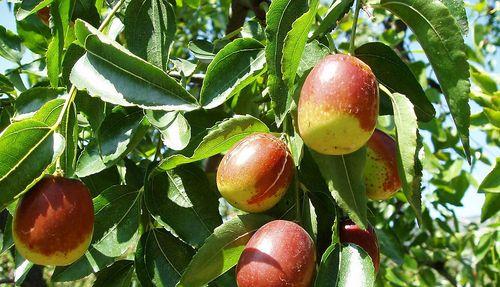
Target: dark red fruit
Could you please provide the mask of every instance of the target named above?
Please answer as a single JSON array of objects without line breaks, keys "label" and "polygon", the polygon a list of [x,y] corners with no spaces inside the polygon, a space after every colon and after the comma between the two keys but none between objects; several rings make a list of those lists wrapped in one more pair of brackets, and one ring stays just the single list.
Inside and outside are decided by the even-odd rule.
[{"label": "dark red fruit", "polygon": [[16,248],[25,258],[36,264],[43,265],[54,265],[58,266],[71,264],[85,253],[91,241],[94,223],[94,213],[92,199],[89,191],[83,183],[77,180],[53,176],[47,176],[40,181],[20,200],[15,213],[12,227],[14,240]]},{"label": "dark red fruit", "polygon": [[357,245],[364,249],[372,259],[375,271],[375,273],[378,273],[380,261],[380,255],[378,241],[376,234],[373,227],[369,226],[367,230],[363,230],[350,220],[346,220],[341,222],[339,230],[340,239],[341,243],[352,243]]},{"label": "dark red fruit", "polygon": [[315,249],[313,241],[307,232],[301,227],[295,223],[289,221],[279,220],[275,220],[261,227],[252,237],[246,246],[239,260],[237,267],[237,283],[239,287],[283,287],[287,286],[302,287],[310,286],[314,274],[316,257]]}]

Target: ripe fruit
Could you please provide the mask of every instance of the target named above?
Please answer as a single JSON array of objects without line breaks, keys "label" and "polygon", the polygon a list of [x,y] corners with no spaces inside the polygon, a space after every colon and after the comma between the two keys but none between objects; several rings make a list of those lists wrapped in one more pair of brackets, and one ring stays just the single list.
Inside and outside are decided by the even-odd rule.
[{"label": "ripe fruit", "polygon": [[341,222],[339,231],[340,239],[340,243],[353,243],[359,246],[367,252],[367,253],[372,259],[375,271],[375,273],[378,273],[380,261],[380,257],[378,241],[376,234],[373,227],[369,226],[367,230],[364,230],[359,227],[350,220],[346,220]]},{"label": "ripe fruit", "polygon": [[302,88],[298,106],[298,126],[300,134],[306,145],[317,152],[330,155],[339,155],[351,153],[362,147],[370,137],[374,130],[378,114],[379,93],[377,81],[369,66],[358,59],[348,55],[335,54],[325,57],[314,67],[306,79]]},{"label": "ripe fruit", "polygon": [[364,177],[367,195],[370,199],[377,200],[384,200],[389,198],[397,192],[401,187],[401,182],[398,171],[397,154],[397,146],[394,139],[380,130],[375,130],[372,136],[367,143],[367,161],[366,161]]},{"label": "ripe fruit", "polygon": [[251,212],[261,212],[272,208],[284,195],[293,177],[294,171],[294,165],[292,157],[287,147],[281,140],[270,134],[259,133],[248,136],[235,145],[223,158],[217,171],[217,186],[222,196],[232,205],[244,211]]},{"label": "ripe fruit", "polygon": [[237,283],[238,287],[280,287],[288,286],[301,287],[310,286],[314,272],[316,256],[315,249],[313,241],[307,232],[301,227],[295,223],[289,221],[279,220],[275,220],[264,225],[255,233],[247,244],[239,260],[236,271],[237,275]]},{"label": "ripe fruit", "polygon": [[36,12],[38,17],[44,24],[48,26],[49,24],[50,13],[50,9],[48,5],[47,7],[45,7]]},{"label": "ripe fruit", "polygon": [[89,190],[83,183],[77,180],[53,176],[47,176],[40,181],[22,198],[17,207],[13,222],[13,237],[16,248],[25,258],[36,264],[61,266],[70,264],[82,256],[86,251],[92,238],[94,219],[93,205]]}]

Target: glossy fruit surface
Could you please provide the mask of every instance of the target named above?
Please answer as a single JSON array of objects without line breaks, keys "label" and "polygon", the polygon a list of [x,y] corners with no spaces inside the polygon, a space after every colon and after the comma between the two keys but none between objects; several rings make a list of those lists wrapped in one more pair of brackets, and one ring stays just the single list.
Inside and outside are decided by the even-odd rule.
[{"label": "glossy fruit surface", "polygon": [[370,199],[377,200],[384,200],[389,198],[395,194],[401,187],[401,181],[399,176],[397,158],[397,143],[392,137],[379,130],[375,130],[372,136],[367,143],[367,156],[364,177],[367,195]]},{"label": "glossy fruit surface", "polygon": [[367,230],[364,230],[359,227],[350,220],[346,220],[341,223],[339,229],[339,234],[341,243],[351,243],[355,244],[359,246],[366,251],[366,252],[372,259],[375,271],[375,273],[378,273],[380,262],[380,254],[377,236],[373,227],[369,226]]},{"label": "glossy fruit surface", "polygon": [[314,67],[307,77],[302,88],[298,105],[298,126],[300,134],[306,145],[319,153],[331,155],[339,155],[351,153],[362,147],[369,139],[375,128],[378,113],[379,97],[377,80],[370,67],[357,58],[347,55],[337,54],[325,57]]},{"label": "glossy fruit surface", "polygon": [[27,259],[36,264],[61,266],[70,264],[82,256],[86,251],[91,241],[94,222],[94,213],[92,201],[89,190],[83,183],[77,180],[60,177],[48,176],[39,181],[20,201],[16,210],[13,222],[13,236],[16,249]]},{"label": "glossy fruit surface", "polygon": [[232,205],[244,211],[251,212],[261,212],[272,208],[284,195],[292,180],[295,169],[294,162],[286,144],[274,136],[270,134],[259,133],[248,136],[235,145],[223,158],[217,170],[217,186],[222,196]]},{"label": "glossy fruit surface", "polygon": [[255,233],[247,244],[239,260],[237,267],[237,283],[239,287],[283,287],[287,286],[304,287],[311,285],[315,267],[316,255],[313,241],[307,232],[297,224],[290,221],[280,220],[275,220],[264,225]]}]

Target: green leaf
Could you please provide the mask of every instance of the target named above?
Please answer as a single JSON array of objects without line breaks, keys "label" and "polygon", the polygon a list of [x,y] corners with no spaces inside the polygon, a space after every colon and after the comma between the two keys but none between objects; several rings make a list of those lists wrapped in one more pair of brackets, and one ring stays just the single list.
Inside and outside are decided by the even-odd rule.
[{"label": "green leaf", "polygon": [[97,133],[100,127],[106,116],[106,103],[102,101],[98,98],[90,97],[87,93],[82,91],[78,91],[75,100],[75,102],[78,112],[84,116],[87,120],[94,133],[98,134]]},{"label": "green leaf", "polygon": [[339,156],[329,156],[310,151],[333,197],[341,208],[348,213],[349,217],[361,228],[365,228],[368,226],[367,215],[367,199],[363,177],[366,158],[366,147],[350,154]]},{"label": "green leaf", "polygon": [[469,66],[466,56],[466,47],[459,27],[447,7],[438,0],[381,0],[381,6],[389,10],[400,18],[412,29],[425,52],[432,66],[446,98],[466,155],[470,160],[469,134],[470,114],[470,108],[468,104],[468,100],[470,91],[469,72]]},{"label": "green leaf", "polygon": [[355,55],[364,62],[369,65],[379,82],[388,88],[393,92],[397,92],[403,94],[411,101],[415,108],[415,112],[419,120],[424,121],[429,121],[433,119],[435,115],[434,108],[427,98],[424,91],[416,78],[409,68],[389,46],[379,42],[371,42],[363,45],[356,49]]},{"label": "green leaf", "polygon": [[236,143],[248,135],[258,132],[270,132],[267,126],[259,120],[249,115],[243,116],[238,116],[222,121],[198,136],[190,142],[188,146],[179,154],[175,154],[162,161],[159,166],[159,169],[164,170],[168,170],[176,167],[182,164],[198,161],[228,150],[230,148]]},{"label": "green leaf", "polygon": [[126,252],[136,238],[138,233],[140,210],[140,192],[124,186],[112,186],[104,191],[93,200],[95,216],[94,232],[92,246],[97,250],[106,256],[115,257],[119,256]]},{"label": "green leaf", "polygon": [[73,177],[75,171],[76,165],[78,145],[78,122],[77,117],[76,108],[74,104],[72,104],[65,114],[59,128],[63,137],[66,139],[66,146],[64,151],[60,159],[61,169],[63,170],[66,177]]},{"label": "green leaf", "polygon": [[86,177],[80,178],[90,190],[93,198],[95,197],[108,188],[114,185],[119,185],[122,181],[116,165],[97,173]]},{"label": "green leaf", "polygon": [[128,5],[125,14],[124,25],[125,23],[125,34],[127,41],[127,46],[131,52],[165,71],[168,63],[170,48],[175,36],[176,28],[176,24],[174,11],[171,5],[168,1],[160,0],[132,0]]},{"label": "green leaf", "polygon": [[16,99],[14,104],[16,112],[16,119],[21,119],[31,115],[38,110],[47,102],[51,100],[55,99],[59,97],[64,93],[64,89],[58,88],[58,89],[47,87],[34,87],[21,93]]},{"label": "green leaf", "polygon": [[266,46],[266,59],[269,73],[268,82],[269,91],[275,113],[275,120],[279,127],[290,107],[292,99],[287,86],[283,78],[283,70],[282,63],[284,52],[285,39],[288,33],[292,28],[294,21],[307,11],[307,0],[276,0],[272,1],[266,16],[266,34],[268,42]]},{"label": "green leaf", "polygon": [[484,179],[480,185],[478,189],[479,194],[480,193],[500,193],[500,158],[498,158],[497,157],[495,166],[491,171]]},{"label": "green leaf", "polygon": [[0,136],[0,209],[4,208],[32,186],[43,177],[45,171],[53,164],[63,151],[64,145],[64,139],[60,134],[54,133],[53,129],[41,121],[28,119],[18,122],[12,124],[3,131]]},{"label": "green leaf", "polygon": [[196,9],[200,7],[201,0],[183,0],[183,2],[184,2],[191,8]]},{"label": "green leaf", "polygon": [[328,248],[323,255],[319,264],[319,268],[316,277],[314,285],[316,287],[333,286],[337,286],[336,284],[339,274],[340,253],[340,249],[338,244],[331,244]]},{"label": "green leaf", "polygon": [[194,253],[193,249],[163,229],[154,229],[142,235],[135,254],[135,264],[139,280],[142,286],[146,287],[151,286],[157,286],[174,287],[176,285]]},{"label": "green leaf", "polygon": [[70,25],[69,25],[74,8],[75,1],[59,0],[54,0],[50,8],[52,33],[53,35],[52,40],[49,44],[46,55],[47,69],[47,73],[52,87],[58,87],[61,71],[61,67],[63,59],[63,53],[65,41]]},{"label": "green leaf", "polygon": [[145,114],[149,122],[160,131],[162,138],[164,144],[169,148],[173,150],[181,150],[185,148],[188,144],[191,138],[191,127],[188,122],[183,115],[179,112],[170,112],[147,110]]},{"label": "green leaf", "polygon": [[452,15],[453,15],[459,26],[463,35],[467,34],[469,29],[468,24],[467,14],[466,13],[464,0],[440,0],[449,10]]},{"label": "green leaf", "polygon": [[392,101],[394,113],[394,121],[395,121],[398,151],[398,163],[399,175],[401,179],[403,191],[408,201],[414,210],[420,222],[422,218],[421,203],[421,184],[422,168],[418,158],[418,154],[421,148],[421,140],[419,140],[418,127],[417,120],[412,103],[403,95],[398,93],[389,95]]},{"label": "green leaf", "polygon": [[97,137],[101,157],[104,163],[112,162],[120,158],[127,150],[137,133],[144,134],[144,130],[147,129],[147,121],[143,121],[144,115],[142,110],[134,108],[125,108],[117,107],[103,121],[98,132]]},{"label": "green leaf", "polygon": [[481,211],[481,222],[483,222],[492,217],[496,215],[500,210],[500,193],[486,193],[485,197],[485,201],[483,204]]},{"label": "green leaf", "polygon": [[74,281],[80,279],[98,271],[102,269],[111,264],[116,259],[104,255],[91,246],[87,252],[79,259],[75,262],[70,265],[64,266],[60,266],[56,267],[51,277],[51,282],[61,282]]},{"label": "green leaf", "polygon": [[75,63],[85,54],[85,50],[80,46],[74,42],[69,45],[64,54],[63,60],[61,66],[61,73],[60,84],[63,85],[69,85],[69,79],[71,71]]},{"label": "green leaf", "polygon": [[43,0],[41,1],[24,1],[20,2],[22,3],[16,14],[16,21],[20,21],[33,14],[46,7],[50,5],[54,0]]},{"label": "green leaf", "polygon": [[319,4],[319,0],[309,0],[309,10],[293,22],[291,29],[286,35],[283,46],[283,53],[281,65],[283,79],[290,91],[293,88],[297,72],[305,47],[311,27],[315,19]]},{"label": "green leaf", "polygon": [[43,23],[38,19],[36,15],[31,15],[20,21],[16,21],[16,26],[18,35],[23,39],[23,44],[29,49],[36,54],[45,55],[49,41],[51,37],[50,29]]},{"label": "green leaf", "polygon": [[14,86],[10,80],[2,74],[0,74],[0,92],[5,93],[11,93],[15,91],[14,88]]},{"label": "green leaf", "polygon": [[212,190],[205,174],[201,169],[193,165],[184,165],[175,169],[153,176],[149,180],[148,186],[145,191],[145,203],[149,211],[158,222],[167,229],[173,229],[180,238],[194,247],[198,247],[202,245],[206,238],[211,235],[214,229],[222,223],[218,208],[218,198],[215,191]]},{"label": "green leaf", "polygon": [[22,45],[22,40],[19,36],[2,26],[0,26],[0,56],[8,60],[13,62],[20,63],[24,53],[24,48]]},{"label": "green leaf", "polygon": [[132,54],[117,43],[110,40],[83,21],[77,20],[75,26],[75,30],[79,43],[84,46],[87,52],[83,57],[79,59],[73,68],[69,79],[78,89],[86,89],[90,95],[99,97],[104,101],[123,106],[136,106],[147,109],[164,110],[193,110],[199,107],[195,98],[185,90],[182,86],[160,69],[146,62],[140,58]]},{"label": "green leaf", "polygon": [[196,58],[205,63],[208,63],[214,59],[215,55],[213,52],[214,48],[213,44],[212,43],[205,40],[196,39],[198,40],[196,40],[191,41],[188,45],[188,49],[193,53]]},{"label": "green leaf", "polygon": [[186,269],[177,287],[193,287],[204,286],[236,265],[243,250],[246,244],[254,232],[258,230],[261,226],[272,220],[272,218],[262,214],[248,214],[244,215],[239,215],[215,229],[214,233],[206,240],[204,245],[198,250]]},{"label": "green leaf", "polygon": [[206,109],[212,109],[222,104],[228,99],[254,80],[263,70],[265,63],[264,47],[259,41],[249,38],[241,38],[231,42],[218,52],[208,67],[201,91],[200,98],[201,105]]},{"label": "green leaf", "polygon": [[336,0],[331,6],[325,16],[320,23],[319,27],[315,30],[313,34],[310,38],[312,39],[316,39],[330,32],[336,28],[337,24],[344,16],[344,15],[348,13],[354,2],[354,0]]},{"label": "green leaf", "polygon": [[340,254],[340,264],[338,272],[337,287],[360,286],[366,287],[375,286],[375,282],[376,276],[371,257],[360,247],[352,244],[342,246]]},{"label": "green leaf", "polygon": [[497,128],[500,128],[500,111],[488,108],[484,108],[484,110],[483,111],[486,116],[491,124]]},{"label": "green leaf", "polygon": [[132,285],[132,276],[134,272],[134,262],[129,260],[121,260],[114,263],[114,264],[100,271],[96,275],[96,280],[93,285],[93,287],[128,287]]}]

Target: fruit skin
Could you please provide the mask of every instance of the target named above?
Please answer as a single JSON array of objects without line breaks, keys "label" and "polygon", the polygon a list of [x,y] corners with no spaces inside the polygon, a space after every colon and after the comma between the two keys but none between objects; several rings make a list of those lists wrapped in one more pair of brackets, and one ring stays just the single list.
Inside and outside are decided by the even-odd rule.
[{"label": "fruit skin", "polygon": [[345,220],[341,222],[339,229],[340,243],[352,243],[357,245],[364,249],[371,258],[375,269],[375,274],[378,273],[380,262],[380,255],[378,241],[376,234],[373,227],[369,226],[366,230],[363,230],[350,220]]},{"label": "fruit skin", "polygon": [[298,105],[298,128],[301,136],[307,146],[320,153],[330,155],[339,155],[351,153],[362,147],[370,137],[375,128],[379,107],[379,99],[378,84],[375,76],[368,65],[356,58],[348,55],[337,54],[325,57],[314,67],[307,77],[302,88]]},{"label": "fruit skin", "polygon": [[236,272],[238,287],[282,287],[286,286],[303,287],[310,286],[312,281],[315,268],[316,254],[313,240],[305,230],[297,224],[290,221],[280,220],[275,220],[264,225],[255,233],[247,244],[238,262]]},{"label": "fruit skin", "polygon": [[45,7],[36,12],[38,17],[45,25],[49,26],[50,10],[49,6]]},{"label": "fruit skin", "polygon": [[293,178],[295,168],[292,156],[287,146],[280,140],[271,134],[257,133],[246,137],[234,146],[223,158],[217,171],[217,186],[222,196],[232,205],[241,210],[248,212],[260,212],[268,210],[278,203],[285,193]]},{"label": "fruit skin", "polygon": [[77,180],[53,176],[48,176],[39,181],[22,199],[17,206],[12,227],[14,242],[17,250],[27,259],[36,264],[62,266],[71,264],[85,253],[91,241],[94,223],[94,213],[92,200],[89,189],[81,182]]},{"label": "fruit skin", "polygon": [[397,155],[397,143],[392,137],[377,129],[367,143],[367,158],[365,167],[364,178],[367,196],[373,200],[384,200],[389,198],[395,194],[400,189],[402,185],[398,170]]}]

